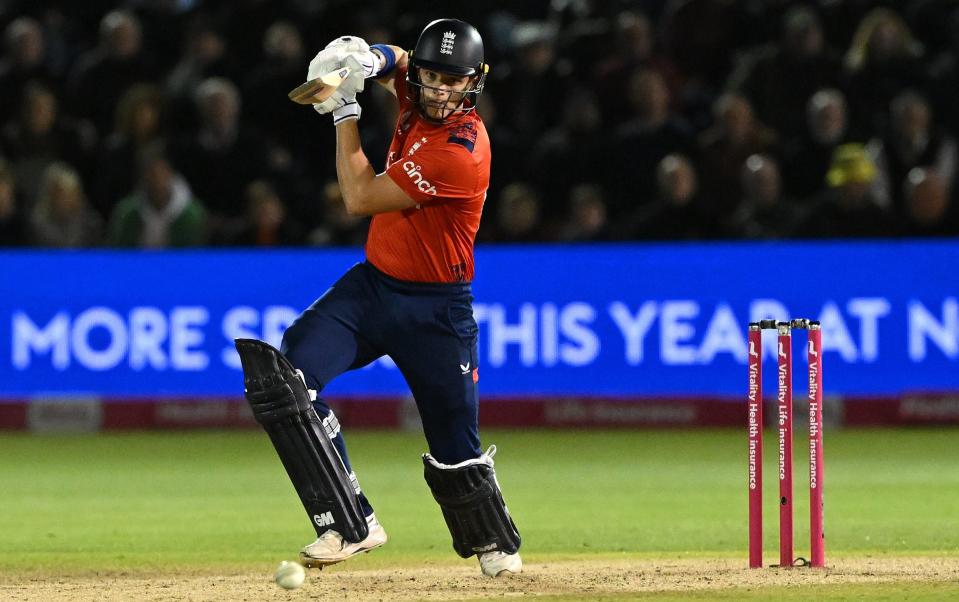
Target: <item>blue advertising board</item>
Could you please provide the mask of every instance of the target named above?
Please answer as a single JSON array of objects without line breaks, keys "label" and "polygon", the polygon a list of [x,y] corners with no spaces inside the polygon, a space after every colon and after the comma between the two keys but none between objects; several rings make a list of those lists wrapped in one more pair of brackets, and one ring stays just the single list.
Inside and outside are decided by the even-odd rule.
[{"label": "blue advertising board", "polygon": [[[860,243],[764,243],[482,247],[477,250],[474,313],[480,327],[480,383],[482,395],[711,396],[742,397],[746,380],[746,325],[751,319],[801,317],[822,320],[825,394],[894,395],[909,391],[959,391],[959,241],[876,241]],[[43,394],[95,394],[107,397],[239,395],[243,383],[232,338],[254,336],[278,345],[284,328],[363,254],[359,249],[286,251],[73,252],[17,251],[0,253],[0,399]],[[330,393],[365,395],[402,395],[407,391],[401,375],[386,357],[331,383]],[[804,333],[795,333],[797,376],[802,368]],[[774,335],[764,343],[766,362],[774,362]]]}]

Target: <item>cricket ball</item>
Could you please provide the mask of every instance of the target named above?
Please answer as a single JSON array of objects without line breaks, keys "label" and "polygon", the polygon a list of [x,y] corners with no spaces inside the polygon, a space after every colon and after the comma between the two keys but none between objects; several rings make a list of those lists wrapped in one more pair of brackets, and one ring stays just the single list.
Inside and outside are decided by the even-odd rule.
[{"label": "cricket ball", "polygon": [[304,582],[306,574],[303,566],[296,562],[286,561],[282,561],[276,571],[274,578],[276,583],[281,587],[288,590],[299,588]]}]

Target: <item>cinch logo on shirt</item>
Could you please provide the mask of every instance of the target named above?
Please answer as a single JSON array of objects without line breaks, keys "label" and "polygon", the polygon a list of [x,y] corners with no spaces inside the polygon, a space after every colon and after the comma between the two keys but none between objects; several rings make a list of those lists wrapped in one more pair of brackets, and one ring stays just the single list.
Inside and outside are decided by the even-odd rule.
[{"label": "cinch logo on shirt", "polygon": [[407,161],[401,165],[404,171],[417,187],[420,190],[428,194],[436,195],[436,189],[429,181],[425,180],[423,176],[420,172],[421,166],[416,164],[412,161]]}]

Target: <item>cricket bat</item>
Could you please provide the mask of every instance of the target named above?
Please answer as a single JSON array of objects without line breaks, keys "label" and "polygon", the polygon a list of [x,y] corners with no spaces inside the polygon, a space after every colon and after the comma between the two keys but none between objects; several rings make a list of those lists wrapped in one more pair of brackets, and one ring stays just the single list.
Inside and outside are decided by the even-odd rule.
[{"label": "cricket bat", "polygon": [[308,81],[302,84],[290,92],[287,96],[295,103],[307,105],[319,103],[329,99],[346,78],[351,74],[351,67],[344,66],[334,71]]}]

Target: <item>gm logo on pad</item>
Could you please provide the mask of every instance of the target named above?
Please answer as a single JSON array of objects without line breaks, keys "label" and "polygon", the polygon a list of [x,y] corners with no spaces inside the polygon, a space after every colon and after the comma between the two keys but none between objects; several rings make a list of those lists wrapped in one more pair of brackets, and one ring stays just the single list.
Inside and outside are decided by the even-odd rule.
[{"label": "gm logo on pad", "polygon": [[332,516],[332,512],[323,512],[325,513],[316,514],[312,517],[316,525],[322,527],[331,525],[335,522]]}]

